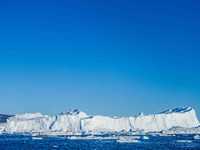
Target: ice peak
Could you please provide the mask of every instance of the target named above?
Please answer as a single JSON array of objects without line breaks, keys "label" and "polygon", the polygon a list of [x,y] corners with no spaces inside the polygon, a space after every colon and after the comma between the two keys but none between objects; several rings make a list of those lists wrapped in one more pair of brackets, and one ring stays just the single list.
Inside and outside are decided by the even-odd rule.
[{"label": "ice peak", "polygon": [[7,133],[37,132],[53,133],[52,136],[56,132],[60,134],[59,132],[87,133],[104,132],[106,133],[111,132],[119,132],[125,134],[121,131],[139,131],[144,132],[168,130],[174,126],[178,126],[188,128],[196,127],[200,125],[194,110],[190,107],[184,107],[182,108],[170,109],[161,113],[162,114],[156,114],[144,116],[142,112],[138,116],[130,117],[113,117],[115,118],[104,116],[88,116],[83,112],[77,109],[71,109],[60,114],[56,116],[46,116],[39,113],[32,114],[28,113],[24,114],[19,114],[9,118],[6,123],[4,128],[4,132]]},{"label": "ice peak", "polygon": [[158,114],[164,114],[177,113],[183,113],[191,111],[193,109],[190,107],[181,107],[183,108],[179,108],[171,109],[167,110],[160,113]]},{"label": "ice peak", "polygon": [[82,118],[88,117],[88,115],[87,115],[82,111],[81,111],[78,109],[70,109],[66,111],[65,111],[59,114],[62,115],[77,115]]},{"label": "ice peak", "polygon": [[83,112],[77,109],[69,109],[69,110],[62,112],[61,115],[73,115],[80,114],[80,112]]},{"label": "ice peak", "polygon": [[142,112],[138,114],[137,117],[144,116],[143,112]]},{"label": "ice peak", "polygon": [[42,113],[26,113],[22,114],[17,114],[10,118],[8,119],[13,120],[29,120],[36,119],[44,117],[48,117],[45,115],[40,114]]}]

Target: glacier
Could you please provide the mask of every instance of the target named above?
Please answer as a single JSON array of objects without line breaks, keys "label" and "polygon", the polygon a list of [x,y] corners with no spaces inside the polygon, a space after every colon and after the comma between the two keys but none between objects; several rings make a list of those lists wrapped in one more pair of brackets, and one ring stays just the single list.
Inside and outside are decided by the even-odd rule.
[{"label": "glacier", "polygon": [[7,122],[2,125],[0,132],[12,134],[13,133],[23,133],[27,132],[31,133],[36,132],[53,132],[57,133],[66,132],[80,133],[99,132],[103,132],[107,131],[108,132],[137,131],[141,130],[145,132],[150,132],[168,130],[174,127],[190,128],[194,128],[199,126],[199,122],[195,114],[195,110],[190,107],[185,107],[181,108],[171,109],[160,113],[155,114],[145,115],[142,112],[140,115],[131,117],[110,117],[98,115],[92,116],[85,113],[77,109],[72,109],[61,113],[55,116],[42,115],[41,113],[33,113],[17,114],[7,119]]}]

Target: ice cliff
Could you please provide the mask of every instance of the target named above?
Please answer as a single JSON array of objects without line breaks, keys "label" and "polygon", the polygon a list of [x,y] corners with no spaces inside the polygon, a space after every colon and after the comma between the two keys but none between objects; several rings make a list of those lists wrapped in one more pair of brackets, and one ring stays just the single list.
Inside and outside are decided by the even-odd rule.
[{"label": "ice cliff", "polygon": [[118,132],[123,130],[127,131],[132,130],[143,130],[147,132],[152,131],[157,131],[166,130],[171,128],[175,126],[185,127],[186,128],[190,128],[199,126],[199,122],[195,114],[195,110],[189,107],[184,108],[180,108],[172,109],[159,113],[151,115],[145,115],[141,114],[137,116],[133,117],[118,117],[111,118],[113,117],[99,116],[101,115],[95,116],[89,116],[80,110],[74,109],[61,113],[55,116],[51,116],[43,115],[39,113],[31,114],[25,113],[27,114],[18,114],[8,119],[5,125],[3,132],[7,133],[20,132],[55,132],[53,131],[60,132],[78,132],[103,131],[114,131],[112,132],[118,131]]}]

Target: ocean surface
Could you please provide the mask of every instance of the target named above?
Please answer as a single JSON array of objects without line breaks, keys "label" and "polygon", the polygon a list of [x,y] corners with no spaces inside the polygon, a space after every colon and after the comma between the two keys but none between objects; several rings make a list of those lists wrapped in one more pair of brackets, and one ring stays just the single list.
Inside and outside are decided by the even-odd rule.
[{"label": "ocean surface", "polygon": [[85,140],[81,139],[71,140],[66,136],[58,137],[37,137],[18,135],[0,135],[0,150],[8,150],[6,149],[12,150],[19,149],[19,150],[50,149],[48,150],[55,149],[104,149],[108,150],[113,149],[196,149],[200,150],[200,139],[196,139],[194,138],[195,134],[189,135],[180,135],[162,136],[154,135],[156,136],[150,135],[144,135],[150,139],[143,139],[143,137],[141,134],[140,137],[139,142],[133,143],[123,143],[117,142],[117,140],[110,139],[110,140],[102,139],[104,140],[96,139],[98,140],[90,139]]}]

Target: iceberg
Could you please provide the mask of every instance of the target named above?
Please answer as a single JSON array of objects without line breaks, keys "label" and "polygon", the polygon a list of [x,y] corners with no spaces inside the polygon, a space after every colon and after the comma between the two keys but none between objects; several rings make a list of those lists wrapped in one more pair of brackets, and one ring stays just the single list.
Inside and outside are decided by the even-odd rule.
[{"label": "iceberg", "polygon": [[130,122],[132,127],[138,129],[142,129],[149,132],[150,131],[160,131],[165,129],[169,129],[175,126],[187,127],[188,128],[195,127],[199,125],[199,122],[196,116],[195,111],[195,110],[190,107],[182,108],[170,109],[168,110],[154,115],[150,115],[144,116],[144,115],[136,117],[129,117]]},{"label": "iceberg", "polygon": [[138,140],[139,139],[142,137],[134,136],[120,136],[118,140],[117,141],[117,142],[122,143],[138,143],[142,141]]},{"label": "iceberg", "polygon": [[173,128],[173,127],[192,128],[199,126],[199,122],[195,114],[195,110],[190,107],[184,107],[182,108],[170,109],[166,111],[157,114],[145,115],[142,112],[140,115],[132,117],[110,117],[98,115],[94,116],[89,115],[77,109],[72,109],[61,113],[55,116],[41,115],[43,114],[37,113],[33,114],[29,113],[21,114],[17,114],[7,119],[7,121],[1,130],[1,132],[8,133],[12,133],[31,132],[29,133],[38,132],[43,132],[50,133],[48,132],[60,133],[58,132],[67,133],[95,133],[102,132],[100,133],[107,132],[118,132],[125,131],[123,132],[136,131],[142,131],[147,132],[169,130]]},{"label": "iceberg", "polygon": [[30,132],[34,131],[41,132],[39,131],[49,130],[49,128],[54,120],[55,117],[51,117],[46,115],[43,115],[39,113],[32,114],[30,113],[26,113],[24,114],[17,114],[14,116],[8,119],[6,124],[5,127],[4,131],[8,133],[19,132]]}]

